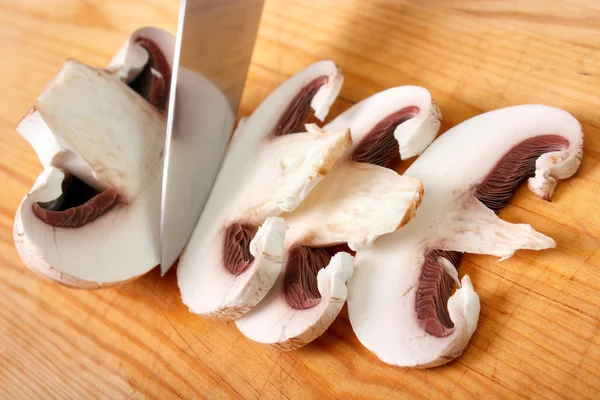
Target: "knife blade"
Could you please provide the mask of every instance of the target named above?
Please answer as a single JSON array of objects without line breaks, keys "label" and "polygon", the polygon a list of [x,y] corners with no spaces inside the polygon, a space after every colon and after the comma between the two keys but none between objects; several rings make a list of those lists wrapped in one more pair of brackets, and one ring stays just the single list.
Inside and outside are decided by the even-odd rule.
[{"label": "knife blade", "polygon": [[161,275],[165,274],[174,263],[187,243],[200,216],[220,168],[232,132],[252,53],[262,12],[263,0],[181,0],[171,83],[162,182],[160,231],[161,247]]}]

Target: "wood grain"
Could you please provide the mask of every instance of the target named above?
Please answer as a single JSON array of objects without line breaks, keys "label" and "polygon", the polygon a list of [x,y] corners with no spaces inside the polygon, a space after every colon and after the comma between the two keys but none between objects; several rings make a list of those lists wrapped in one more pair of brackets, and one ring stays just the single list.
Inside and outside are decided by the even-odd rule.
[{"label": "wood grain", "polygon": [[347,79],[332,116],[369,95],[396,85],[413,84],[428,87],[444,113],[443,130],[479,113],[512,104],[543,103],[567,109],[583,123],[585,135],[584,161],[577,175],[559,186],[552,203],[543,202],[522,187],[500,217],[512,222],[528,222],[557,241],[558,249],[540,252],[524,251],[501,263],[488,256],[466,256],[459,272],[470,274],[483,304],[479,326],[466,353],[450,365],[425,372],[386,366],[359,344],[350,327],[345,309],[325,335],[297,352],[277,353],[245,339],[232,324],[207,321],[188,312],[181,302],[173,271],[162,280],[156,272],[118,288],[86,292],[71,290],[43,280],[25,268],[14,250],[11,233],[14,211],[41,169],[34,153],[13,128],[67,56],[90,64],[104,65],[128,34],[139,26],[152,25],[175,31],[178,0],[0,0],[0,327],[0,399],[277,398],[301,399],[365,398],[600,398],[600,373],[600,189],[600,2],[593,0],[531,0],[313,1],[267,1],[240,114],[249,114],[269,92],[289,76],[309,63],[325,58],[337,61]]}]

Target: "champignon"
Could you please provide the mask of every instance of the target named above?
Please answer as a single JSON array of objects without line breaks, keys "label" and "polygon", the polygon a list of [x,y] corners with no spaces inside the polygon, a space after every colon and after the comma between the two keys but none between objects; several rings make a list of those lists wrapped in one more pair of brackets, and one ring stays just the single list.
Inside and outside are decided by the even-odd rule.
[{"label": "champignon", "polygon": [[409,367],[432,367],[447,363],[461,354],[476,329],[480,308],[479,299],[468,276],[463,277],[456,292],[451,295],[461,257],[463,252],[495,255],[502,258],[510,257],[517,249],[543,249],[555,247],[554,241],[525,224],[511,224],[500,219],[497,214],[506,204],[520,182],[529,177],[528,187],[541,198],[548,200],[552,197],[557,180],[567,178],[574,174],[581,163],[583,136],[579,122],[565,111],[542,105],[522,105],[489,112],[471,119],[453,128],[436,140],[404,174],[422,180],[425,190],[423,201],[416,217],[401,230],[380,238],[369,248],[359,250],[356,255],[354,275],[349,283],[348,306],[351,324],[360,342],[386,363]]},{"label": "champignon", "polygon": [[225,158],[203,212],[189,242],[181,256],[178,268],[178,281],[183,301],[192,312],[217,319],[231,319],[241,315],[260,301],[272,286],[281,269],[285,224],[277,215],[295,209],[312,189],[328,172],[350,144],[350,135],[347,129],[330,134],[298,133],[312,108],[317,118],[323,119],[340,90],[343,78],[337,66],[332,61],[322,61],[309,66],[288,80],[265,99],[248,119],[241,121],[230,143]]},{"label": "champignon", "polygon": [[[419,87],[397,87],[377,94],[357,104],[324,128],[336,130],[350,127],[353,144],[332,170],[295,210],[281,215],[288,225],[285,242],[284,265],[275,284],[264,300],[242,317],[236,320],[236,324],[243,334],[253,340],[284,350],[292,350],[304,345],[321,335],[338,315],[346,299],[346,282],[352,274],[354,259],[346,252],[335,253],[339,247],[330,247],[348,244],[353,250],[370,245],[378,236],[391,232],[403,226],[413,217],[420,202],[423,188],[419,180],[401,176],[392,170],[402,154],[412,155],[420,152],[435,136],[440,125],[440,114],[428,91]],[[410,148],[404,150],[396,139]]]},{"label": "champignon", "polygon": [[173,37],[157,29],[146,29],[137,32],[118,54],[108,71],[90,67],[73,60],[68,60],[39,97],[16,129],[34,148],[44,168],[31,190],[24,198],[17,211],[14,226],[14,238],[17,250],[24,263],[39,274],[73,287],[90,288],[109,285],[132,279],[150,270],[159,263],[159,233],[160,193],[165,124],[165,110],[170,78]]}]

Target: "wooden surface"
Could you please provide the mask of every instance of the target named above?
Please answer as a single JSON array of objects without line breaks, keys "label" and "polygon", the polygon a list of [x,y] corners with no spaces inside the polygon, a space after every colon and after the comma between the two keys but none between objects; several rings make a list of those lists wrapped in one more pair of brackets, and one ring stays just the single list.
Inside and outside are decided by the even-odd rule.
[{"label": "wooden surface", "polygon": [[72,290],[39,279],[21,263],[13,246],[11,229],[15,210],[41,169],[34,153],[13,128],[67,56],[102,67],[134,28],[151,24],[175,31],[178,0],[0,0],[0,399],[183,398],[379,398],[600,398],[600,201],[600,2],[594,0],[448,1],[267,1],[242,106],[242,114],[248,114],[276,85],[307,64],[329,57],[341,66],[347,79],[332,116],[368,95],[396,85],[415,84],[429,88],[444,114],[443,130],[484,111],[518,103],[545,103],[566,109],[581,121],[586,135],[584,161],[577,176],[560,184],[552,203],[545,203],[522,188],[500,216],[512,222],[528,222],[557,241],[558,249],[540,252],[522,251],[502,264],[487,256],[466,256],[458,273],[469,273],[483,304],[478,328],[465,354],[448,366],[420,372],[385,365],[360,345],[349,325],[346,308],[324,336],[299,351],[280,354],[244,339],[232,323],[211,322],[189,313],[181,302],[173,270],[162,280],[156,271],[123,287],[89,292]]}]

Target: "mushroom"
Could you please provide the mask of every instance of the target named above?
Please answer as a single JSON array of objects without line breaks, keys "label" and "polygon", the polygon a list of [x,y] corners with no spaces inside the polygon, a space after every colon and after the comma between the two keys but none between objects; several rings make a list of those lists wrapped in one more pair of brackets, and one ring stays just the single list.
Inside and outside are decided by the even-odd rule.
[{"label": "mushroom", "polygon": [[350,127],[353,144],[332,170],[295,210],[281,215],[288,225],[285,241],[284,264],[277,281],[264,300],[242,317],[236,320],[236,324],[242,333],[252,340],[270,345],[281,350],[293,350],[305,345],[322,334],[339,314],[347,295],[346,282],[353,273],[353,258],[346,252],[335,252],[346,244],[354,250],[368,246],[379,236],[393,231],[403,226],[414,216],[421,199],[423,189],[419,180],[402,176],[393,171],[401,154],[411,155],[419,153],[435,136],[440,125],[441,116],[428,91],[422,88],[408,86],[390,89],[372,96],[354,106],[324,128],[334,130]]},{"label": "mushroom", "polygon": [[165,126],[165,111],[169,88],[173,37],[157,29],[145,29],[137,32],[117,55],[108,70],[97,69],[69,59],[46,87],[29,112],[18,125],[17,130],[34,148],[44,168],[30,191],[24,198],[17,211],[14,226],[14,239],[18,253],[26,265],[43,276],[73,287],[88,288],[110,285],[135,278],[159,264],[159,233],[160,193]]},{"label": "mushroom", "polygon": [[272,286],[281,269],[285,224],[277,215],[295,209],[314,187],[328,172],[350,144],[350,134],[347,129],[327,134],[299,132],[312,107],[317,118],[322,119],[326,116],[342,85],[343,77],[336,65],[330,61],[323,61],[311,65],[289,79],[265,99],[250,117],[240,122],[232,138],[224,160],[203,212],[188,244],[181,255],[178,270],[178,281],[183,301],[192,312],[216,319],[229,319],[238,317],[258,303]]},{"label": "mushroom", "polygon": [[[479,299],[467,275],[459,283],[457,270],[463,252],[494,255],[506,259],[519,249],[543,249],[556,247],[554,241],[525,224],[511,224],[500,219],[497,214],[506,205],[517,186],[527,177],[530,189],[544,200],[551,200],[557,180],[571,177],[581,164],[583,136],[579,122],[565,111],[542,105],[522,105],[489,112],[471,119],[453,128],[436,140],[404,174],[422,181],[425,192],[418,214],[403,229],[378,239],[372,247],[359,250],[356,255],[354,274],[349,283],[348,306],[351,324],[360,342],[386,363],[408,367],[433,367],[447,363],[461,354],[476,329],[480,308]],[[459,288],[451,295],[455,281]]]}]

